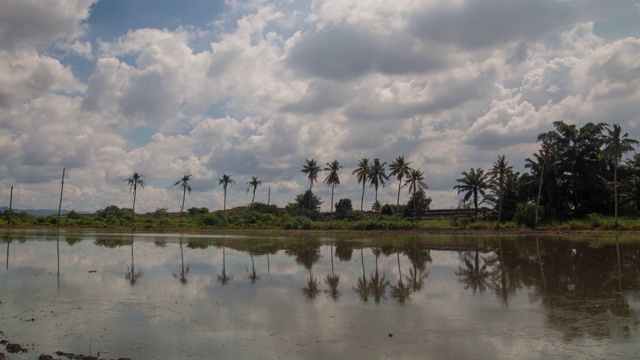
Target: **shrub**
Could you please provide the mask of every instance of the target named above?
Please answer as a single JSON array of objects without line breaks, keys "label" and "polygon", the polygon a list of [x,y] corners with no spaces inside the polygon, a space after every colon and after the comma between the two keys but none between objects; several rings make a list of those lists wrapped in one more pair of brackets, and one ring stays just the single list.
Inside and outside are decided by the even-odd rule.
[{"label": "shrub", "polygon": [[[514,220],[518,225],[533,228],[536,226],[535,221],[536,205],[532,203],[527,202],[518,204],[514,216]],[[543,214],[543,210],[542,207],[538,207],[539,214],[539,218],[541,218]]]}]

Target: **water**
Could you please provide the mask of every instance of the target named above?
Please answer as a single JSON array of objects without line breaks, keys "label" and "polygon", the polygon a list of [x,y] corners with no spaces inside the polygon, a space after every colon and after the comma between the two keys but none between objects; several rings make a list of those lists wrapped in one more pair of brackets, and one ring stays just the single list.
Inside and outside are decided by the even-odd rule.
[{"label": "water", "polygon": [[633,358],[640,357],[640,275],[640,242],[635,239],[591,238],[580,240],[563,237],[391,236],[339,236],[298,235],[294,237],[173,235],[161,234],[120,234],[85,232],[16,231],[2,235],[7,257],[0,275],[0,336],[30,349],[27,354],[7,354],[10,359],[35,359],[41,353],[65,352],[98,355],[102,358],[163,359],[239,358],[244,359],[416,359],[490,358],[494,359]]}]

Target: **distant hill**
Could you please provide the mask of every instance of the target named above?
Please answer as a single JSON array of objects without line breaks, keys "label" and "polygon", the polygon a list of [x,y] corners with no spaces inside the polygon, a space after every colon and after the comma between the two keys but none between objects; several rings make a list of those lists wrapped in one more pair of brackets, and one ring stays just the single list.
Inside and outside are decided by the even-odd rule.
[{"label": "distant hill", "polygon": [[[56,214],[59,212],[57,210],[45,209],[13,209],[14,212],[17,213],[25,212],[30,215],[35,216],[46,216],[54,214]],[[10,209],[6,206],[1,206],[0,208],[0,212],[3,212]],[[69,211],[68,210],[62,209],[61,211],[61,215],[67,215]],[[88,212],[83,212],[81,211],[77,213],[84,214],[92,214],[94,213]]]}]

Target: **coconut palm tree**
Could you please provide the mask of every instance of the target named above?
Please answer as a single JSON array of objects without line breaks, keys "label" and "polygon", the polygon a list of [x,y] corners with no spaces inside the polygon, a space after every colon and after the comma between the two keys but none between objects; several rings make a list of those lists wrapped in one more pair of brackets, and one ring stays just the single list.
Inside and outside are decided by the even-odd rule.
[{"label": "coconut palm tree", "polygon": [[410,166],[411,162],[405,162],[404,156],[398,156],[389,166],[390,172],[389,176],[396,176],[396,180],[398,181],[398,187],[396,209],[396,219],[398,219],[399,213],[399,205],[400,191],[403,186],[402,181],[403,177],[409,177],[411,170]]},{"label": "coconut palm tree", "polygon": [[187,174],[189,175],[184,175],[180,180],[176,181],[173,185],[175,186],[179,186],[183,188],[183,195],[182,204],[180,210],[180,227],[182,226],[182,222],[185,200],[187,191],[190,195],[192,191],[192,190],[189,184],[192,174]]},{"label": "coconut palm tree", "polygon": [[460,184],[453,187],[458,190],[458,194],[464,191],[464,200],[466,203],[472,196],[475,212],[475,222],[478,218],[478,201],[479,195],[483,197],[485,196],[485,191],[488,187],[487,181],[487,177],[483,169],[479,168],[476,170],[472,167],[469,172],[463,171],[462,173],[463,177],[455,180]]},{"label": "coconut palm tree", "polygon": [[252,176],[251,179],[251,181],[247,182],[247,188],[246,192],[248,193],[252,188],[253,194],[251,204],[253,204],[255,197],[255,193],[258,186],[262,184],[262,180],[261,180],[256,176]]},{"label": "coconut palm tree", "polygon": [[340,185],[340,181],[339,177],[338,172],[342,167],[337,160],[330,163],[326,163],[327,167],[323,171],[330,171],[329,175],[325,178],[324,183],[330,186],[332,190],[331,201],[331,215],[333,218],[334,204],[334,192],[335,186]]},{"label": "coconut palm tree", "polygon": [[307,179],[309,182],[310,186],[309,190],[312,190],[313,182],[317,182],[317,178],[318,174],[321,170],[321,168],[314,159],[305,159],[305,163],[302,168],[300,172],[301,172],[307,175]]},{"label": "coconut palm tree", "polygon": [[[312,195],[312,187],[314,182],[317,182],[317,178],[318,174],[321,170],[321,168],[314,159],[305,159],[305,163],[301,170],[302,173],[307,174],[307,179],[309,182],[310,186],[309,190],[310,194],[310,200]],[[311,205],[312,201],[309,201],[309,219],[311,216]]]},{"label": "coconut palm tree", "polygon": [[129,183],[128,184],[130,187],[130,192],[134,193],[133,194],[132,217],[132,226],[134,225],[135,211],[135,207],[137,192],[137,188],[139,185],[142,189],[146,185],[145,181],[142,180],[143,176],[143,175],[139,174],[135,171],[132,176],[122,181]]},{"label": "coconut palm tree", "polygon": [[[419,191],[427,189],[429,188],[424,180],[424,173],[419,169],[411,169],[410,173],[406,180],[405,179],[405,184],[409,184],[409,193],[415,198],[415,195]],[[417,207],[417,200],[416,198],[413,202],[414,206],[414,215],[416,222],[418,218]]]},{"label": "coconut palm tree", "polygon": [[500,155],[494,164],[492,168],[487,174],[490,178],[492,183],[496,189],[498,196],[498,217],[497,228],[499,228],[501,220],[502,206],[505,185],[508,174],[512,172],[513,166],[509,166],[504,155]]},{"label": "coconut palm tree", "polygon": [[617,229],[618,219],[618,195],[617,172],[618,166],[624,153],[634,150],[634,145],[638,145],[638,141],[628,138],[628,132],[621,136],[621,127],[617,124],[613,124],[613,130],[607,126],[607,134],[604,139],[604,148],[602,151],[602,156],[605,156],[613,161],[614,171],[614,225]]},{"label": "coconut palm tree", "polygon": [[228,185],[234,186],[235,182],[235,181],[231,179],[231,175],[229,175],[223,174],[223,177],[218,179],[219,181],[219,185],[223,185],[224,193],[223,208],[223,212],[227,213],[226,212],[226,201],[227,189]]},{"label": "coconut palm tree", "polygon": [[370,166],[368,158],[362,158],[359,162],[355,170],[352,171],[352,175],[356,175],[358,183],[362,183],[363,189],[362,187],[361,208],[361,212],[363,209],[363,203],[365,188],[366,183],[368,182],[370,171]]},{"label": "coconut palm tree", "polygon": [[386,162],[381,163],[379,159],[380,158],[376,158],[370,168],[370,173],[369,177],[370,185],[375,188],[375,202],[379,201],[378,200],[377,195],[379,186],[385,187],[383,186],[385,185],[384,181],[390,179],[386,174],[385,166]]}]

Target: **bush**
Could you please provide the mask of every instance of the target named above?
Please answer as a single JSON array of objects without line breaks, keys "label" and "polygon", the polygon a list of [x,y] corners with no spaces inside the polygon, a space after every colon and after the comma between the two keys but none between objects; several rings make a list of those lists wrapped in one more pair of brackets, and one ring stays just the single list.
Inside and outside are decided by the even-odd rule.
[{"label": "bush", "polygon": [[394,215],[395,213],[395,207],[387,203],[381,208],[381,214],[387,216]]},{"label": "bush", "polygon": [[[535,221],[536,205],[532,203],[527,202],[518,204],[514,216],[514,220],[518,225],[533,228],[536,226]],[[542,218],[543,215],[543,211],[542,207],[538,207],[539,214],[539,218]]]}]

